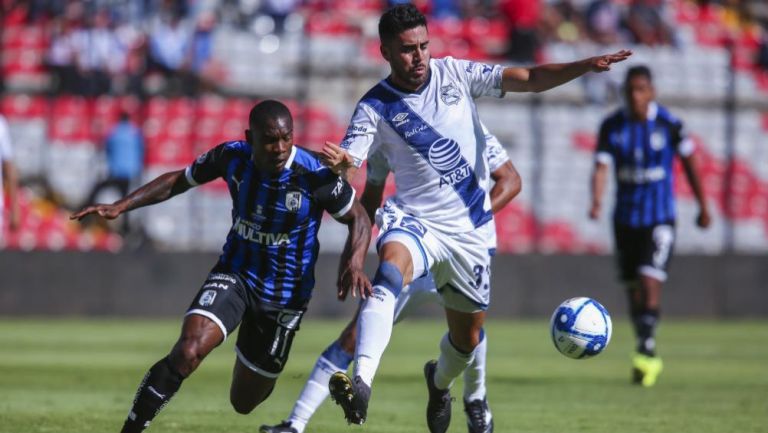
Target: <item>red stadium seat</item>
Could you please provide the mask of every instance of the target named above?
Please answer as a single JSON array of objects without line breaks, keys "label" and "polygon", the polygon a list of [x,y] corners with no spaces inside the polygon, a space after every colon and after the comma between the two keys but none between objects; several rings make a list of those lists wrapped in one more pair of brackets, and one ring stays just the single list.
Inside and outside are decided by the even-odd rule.
[{"label": "red stadium seat", "polygon": [[6,95],[1,102],[2,106],[1,111],[8,119],[28,119],[45,117],[47,110],[47,101],[42,97],[23,95]]}]

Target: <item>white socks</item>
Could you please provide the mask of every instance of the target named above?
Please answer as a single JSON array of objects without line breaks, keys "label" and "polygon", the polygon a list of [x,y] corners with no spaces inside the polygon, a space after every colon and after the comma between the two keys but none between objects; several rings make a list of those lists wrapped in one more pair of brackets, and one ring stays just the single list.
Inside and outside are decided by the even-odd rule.
[{"label": "white socks", "polygon": [[486,395],[486,383],[485,385],[486,369],[487,337],[484,331],[481,334],[481,340],[474,352],[474,358],[472,362],[464,371],[464,401],[482,400]]},{"label": "white socks", "polygon": [[439,389],[448,389],[452,386],[454,379],[460,375],[473,361],[476,350],[468,354],[462,353],[456,349],[450,341],[448,332],[443,337],[440,343],[440,349],[441,351],[434,377],[434,385]]},{"label": "white socks", "polygon": [[384,351],[391,337],[396,299],[393,293],[385,286],[373,286],[373,293],[363,304],[358,321],[358,341],[356,347],[354,375],[359,375],[364,382],[370,387]]},{"label": "white socks", "polygon": [[346,371],[352,359],[352,355],[345,353],[337,341],[328,347],[318,359],[300,395],[293,408],[288,420],[298,433],[303,433],[307,423],[329,394],[328,384],[331,376],[335,373],[341,371]]}]

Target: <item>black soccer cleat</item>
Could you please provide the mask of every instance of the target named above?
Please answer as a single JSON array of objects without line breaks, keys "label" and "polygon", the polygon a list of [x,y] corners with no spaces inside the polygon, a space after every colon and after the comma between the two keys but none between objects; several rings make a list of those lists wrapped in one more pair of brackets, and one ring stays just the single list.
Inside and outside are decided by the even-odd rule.
[{"label": "black soccer cleat", "polygon": [[332,398],[336,404],[341,406],[344,412],[344,415],[348,423],[361,425],[366,421],[368,404],[370,397],[371,389],[358,375],[351,379],[344,372],[337,372],[332,375],[329,381],[329,390]]},{"label": "black soccer cleat", "polygon": [[478,400],[464,401],[464,409],[467,416],[468,433],[493,433],[493,419],[486,399],[476,399]]},{"label": "black soccer cleat", "polygon": [[259,433],[298,433],[297,429],[293,427],[291,421],[284,421],[279,424],[274,426],[264,425],[260,426]]},{"label": "black soccer cleat", "polygon": [[452,401],[449,390],[440,390],[434,384],[434,377],[437,366],[437,361],[431,360],[426,363],[424,367],[424,373],[429,394],[429,399],[426,412],[427,423],[430,433],[445,433],[449,427],[451,415],[451,403]]}]

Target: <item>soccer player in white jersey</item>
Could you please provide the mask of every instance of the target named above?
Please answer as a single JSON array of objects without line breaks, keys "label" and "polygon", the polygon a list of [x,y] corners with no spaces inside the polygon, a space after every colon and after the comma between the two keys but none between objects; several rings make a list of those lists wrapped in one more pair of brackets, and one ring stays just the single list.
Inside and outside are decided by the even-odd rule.
[{"label": "soccer player in white jersey", "polygon": [[[278,425],[261,425],[259,433],[303,433],[309,420],[329,394],[327,383],[333,373],[346,371],[353,358],[356,339],[356,325],[358,314],[356,313],[337,339],[327,347],[318,359],[288,418]],[[464,404],[469,433],[480,433],[492,431],[493,423],[486,397],[485,377],[487,338],[483,332],[472,363],[464,372]],[[506,151],[498,140],[482,125],[488,146],[484,155],[487,160],[494,184],[490,190],[490,199],[494,213],[500,210],[521,191],[521,180]],[[440,302],[431,274],[412,281],[397,297],[394,313],[395,324],[407,317],[415,308],[428,302]],[[378,153],[368,158],[366,184],[360,200],[372,221],[376,210],[381,205],[385,182],[390,170],[385,158]],[[488,239],[488,248],[495,248],[496,242],[495,235]],[[484,185],[485,190],[491,185]]]},{"label": "soccer player in white jersey", "polygon": [[9,217],[8,225],[10,230],[14,231],[19,227],[20,221],[20,215],[19,206],[17,198],[18,186],[18,178],[16,168],[12,161],[13,156],[10,133],[5,117],[0,114],[0,241],[2,241],[4,205],[3,194],[4,189],[3,185],[5,180],[9,201],[8,205],[9,211],[8,213]]},{"label": "soccer player in white jersey", "polygon": [[483,96],[501,97],[507,92],[541,92],[570,81],[590,71],[601,72],[632,55],[628,50],[569,63],[541,65],[528,68],[494,66],[450,58],[430,59],[427,20],[413,5],[397,5],[384,13],[379,22],[381,53],[390,64],[391,74],[372,88],[358,103],[341,147],[328,143],[323,150],[325,162],[350,178],[370,152],[383,152],[395,176],[396,194],[386,202],[381,212],[382,222],[379,244],[379,265],[373,283],[373,295],[366,299],[360,311],[353,379],[341,373],[334,374],[329,383],[331,395],[342,408],[348,422],[360,424],[365,421],[373,378],[391,335],[393,313],[397,295],[407,284],[431,271],[445,307],[448,331],[441,341],[439,360],[427,362],[424,369],[428,390],[427,424],[431,433],[445,433],[450,422],[451,403],[450,388],[454,380],[471,363],[478,345],[489,299],[490,256],[486,240],[494,230],[488,194],[480,187],[489,175],[487,163],[481,156],[486,145],[474,99]]}]

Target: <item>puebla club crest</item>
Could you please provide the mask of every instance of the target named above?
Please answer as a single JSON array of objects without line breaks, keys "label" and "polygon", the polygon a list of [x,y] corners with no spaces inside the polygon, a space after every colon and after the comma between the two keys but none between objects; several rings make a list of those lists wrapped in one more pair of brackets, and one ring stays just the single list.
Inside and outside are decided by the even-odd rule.
[{"label": "puebla club crest", "polygon": [[453,105],[458,104],[461,98],[461,94],[458,88],[452,83],[441,87],[440,92],[440,96],[443,102],[447,105]]}]

